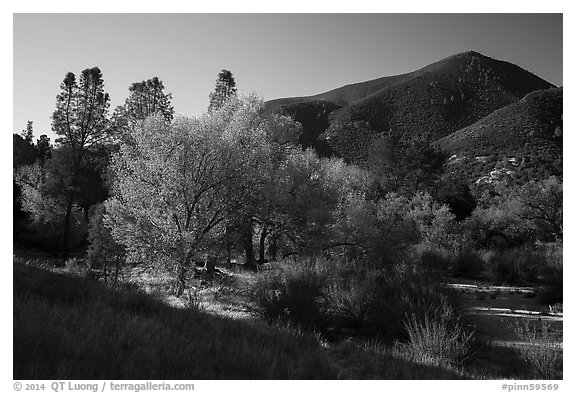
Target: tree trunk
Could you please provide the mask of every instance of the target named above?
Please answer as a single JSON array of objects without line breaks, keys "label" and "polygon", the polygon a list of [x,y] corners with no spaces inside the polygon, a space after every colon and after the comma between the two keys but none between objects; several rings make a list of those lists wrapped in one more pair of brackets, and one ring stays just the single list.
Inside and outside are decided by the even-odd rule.
[{"label": "tree trunk", "polygon": [[243,228],[242,232],[242,241],[245,252],[245,262],[244,266],[255,270],[257,266],[254,253],[252,241],[253,227],[251,222]]},{"label": "tree trunk", "polygon": [[270,239],[269,243],[268,252],[271,259],[271,260],[276,261],[277,259],[278,244],[277,246],[278,235],[277,234],[273,234]]},{"label": "tree trunk", "polygon": [[70,236],[71,218],[73,203],[73,194],[69,193],[67,202],[67,206],[65,218],[64,236],[63,243],[64,249],[63,258],[63,262],[66,262],[68,260],[70,251]]},{"label": "tree trunk", "polygon": [[226,261],[229,267],[231,263],[232,245],[232,241],[231,237],[232,233],[232,229],[231,227],[227,225],[225,229],[225,243]]},{"label": "tree trunk", "polygon": [[260,237],[259,244],[259,256],[258,263],[262,265],[265,261],[265,241],[268,234],[268,228],[265,226],[262,230]]},{"label": "tree trunk", "polygon": [[215,272],[216,261],[216,257],[212,255],[208,255],[206,258],[204,269],[207,273],[211,273]]},{"label": "tree trunk", "polygon": [[70,186],[69,186],[67,194],[67,206],[65,218],[64,237],[64,252],[63,259],[64,263],[68,260],[70,252],[70,239],[71,221],[72,211],[74,199],[74,194],[77,181],[76,182],[77,175],[79,172],[80,164],[82,157],[80,156],[77,161],[74,161],[74,163]]},{"label": "tree trunk", "polygon": [[83,212],[84,212],[84,216],[86,223],[89,223],[89,210],[90,206],[86,205],[88,206],[82,206]]},{"label": "tree trunk", "polygon": [[121,258],[117,256],[116,258],[115,269],[115,273],[113,281],[115,285],[117,283],[120,271],[122,260]]},{"label": "tree trunk", "polygon": [[180,262],[180,263],[178,267],[178,275],[176,287],[176,296],[179,297],[184,293],[186,282],[186,272],[185,261]]}]

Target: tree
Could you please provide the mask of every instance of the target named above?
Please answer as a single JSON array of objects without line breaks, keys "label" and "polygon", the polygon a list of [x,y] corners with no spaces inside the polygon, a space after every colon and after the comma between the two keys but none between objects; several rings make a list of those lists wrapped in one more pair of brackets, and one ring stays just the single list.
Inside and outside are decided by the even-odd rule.
[{"label": "tree", "polygon": [[392,132],[382,134],[373,141],[367,164],[368,168],[378,177],[383,188],[389,192],[396,192],[411,195],[418,191],[427,191],[438,176],[444,159],[443,155],[433,150],[430,146],[430,141],[425,138],[408,136],[391,131]]},{"label": "tree", "polygon": [[50,139],[45,135],[41,135],[39,139],[38,138],[35,146],[33,142],[34,136],[33,125],[33,121],[28,121],[26,129],[21,131],[20,135],[13,134],[13,167],[16,168],[25,165],[30,165],[39,160],[41,166],[44,166],[45,160],[50,158],[52,147],[50,143]]},{"label": "tree", "polygon": [[[103,204],[95,204],[91,210],[91,215],[88,230],[88,239],[90,243],[87,252],[87,259],[90,263],[91,268],[98,267],[102,268],[104,276],[104,281],[107,282],[112,272],[112,282],[116,283],[121,269],[124,263],[125,257],[125,248],[116,242],[112,236],[110,229],[104,225],[104,218],[105,208]],[[113,272],[108,269],[113,268]]]},{"label": "tree", "polygon": [[[21,191],[20,200],[23,209],[27,214],[27,232],[24,240],[36,247],[56,253],[60,247],[64,232],[64,222],[67,203],[64,183],[56,171],[52,170],[53,160],[49,160],[44,168],[38,163],[18,168],[15,173],[15,182]],[[71,245],[78,245],[85,235],[86,223],[83,216],[78,209],[72,209],[70,221],[71,228],[69,241]]]},{"label": "tree", "polygon": [[517,217],[533,224],[537,232],[537,236],[544,240],[561,240],[563,236],[563,186],[561,181],[557,177],[553,176],[544,180],[528,182],[522,186],[513,194],[516,197],[511,201],[513,210]]},{"label": "tree", "polygon": [[325,248],[329,238],[329,233],[334,222],[334,212],[339,201],[339,191],[336,183],[327,182],[327,169],[324,160],[318,157],[311,148],[305,151],[297,150],[291,151],[280,165],[277,186],[277,200],[274,204],[275,206],[276,226],[279,232],[285,235],[295,247],[295,252],[307,254],[317,254]]},{"label": "tree", "polygon": [[33,144],[29,142],[24,138],[21,135],[13,134],[13,168],[15,169],[19,167],[32,164],[36,161],[37,157],[37,153],[35,149]]},{"label": "tree", "polygon": [[23,130],[21,133],[22,138],[27,142],[27,143],[32,144],[33,138],[33,122],[28,120],[26,130]]},{"label": "tree", "polygon": [[236,90],[234,77],[230,71],[223,69],[218,75],[216,83],[215,91],[209,94],[210,103],[208,108],[208,112],[210,113],[222,107],[227,100],[231,97],[236,95]]},{"label": "tree", "polygon": [[340,211],[336,221],[334,237],[334,247],[341,246],[341,250],[351,259],[368,256],[370,261],[380,266],[384,266],[394,264],[408,248],[420,239],[418,228],[416,222],[408,216],[409,210],[409,200],[405,197],[394,194],[390,194],[378,201],[367,200],[362,194],[350,194],[341,202]]},{"label": "tree", "polygon": [[52,154],[52,146],[50,140],[47,135],[43,134],[37,139],[36,148],[38,159],[41,166],[45,165],[46,160],[50,159]]},{"label": "tree", "polygon": [[440,203],[435,200],[427,193],[418,192],[410,199],[406,216],[414,221],[418,229],[421,243],[426,244],[428,248],[445,249],[453,249],[457,242],[456,232],[458,228],[455,215],[447,204]]},{"label": "tree", "polygon": [[[272,151],[267,134],[285,121],[261,117],[262,100],[255,97],[229,99],[221,109],[197,118],[178,118],[171,124],[167,124],[157,115],[129,130],[132,143],[122,145],[119,152],[113,155],[111,170],[113,181],[113,196],[106,203],[105,221],[116,241],[126,247],[129,262],[140,262],[165,268],[174,276],[177,296],[183,293],[193,262],[212,260],[225,239],[226,229],[245,216],[252,218],[253,208],[260,197],[265,169]],[[207,263],[204,268],[209,269],[211,265]]]},{"label": "tree", "polygon": [[158,114],[168,123],[172,122],[174,115],[174,109],[171,103],[172,94],[164,92],[164,86],[162,81],[158,77],[154,77],[145,81],[137,82],[133,83],[129,88],[130,94],[123,105],[116,108],[114,115],[114,121],[117,128],[122,129],[132,126],[137,122],[142,121],[151,115]]},{"label": "tree", "polygon": [[56,107],[52,117],[52,130],[61,137],[56,140],[63,146],[68,148],[70,167],[70,174],[66,186],[66,210],[64,223],[63,256],[65,260],[69,257],[70,245],[70,233],[73,204],[76,195],[80,172],[88,152],[109,137],[113,129],[108,114],[110,99],[108,94],[104,92],[104,84],[101,71],[98,67],[82,70],[78,83],[74,74],[69,72],[64,79],[60,87],[62,92],[57,96]]},{"label": "tree", "polygon": [[476,207],[476,200],[471,191],[467,181],[461,176],[445,174],[436,183],[432,191],[435,199],[444,204],[448,205],[455,216],[457,221],[461,221],[470,216]]},{"label": "tree", "polygon": [[471,232],[480,236],[479,242],[489,241],[493,238],[502,239],[505,246],[516,245],[535,240],[549,241],[561,240],[563,235],[563,188],[561,180],[553,176],[539,181],[531,181],[521,186],[511,187],[501,184],[497,184],[490,190],[485,191],[467,224]]},{"label": "tree", "polygon": [[176,294],[181,295],[184,291],[188,274],[193,262],[202,260],[211,247],[223,233],[224,222],[236,198],[229,185],[235,182],[236,169],[234,165],[235,151],[226,140],[226,132],[229,119],[221,115],[207,116],[197,119],[179,118],[170,126],[159,115],[148,118],[145,122],[129,130],[132,143],[122,145],[118,154],[114,154],[111,166],[114,196],[106,202],[107,215],[105,219],[115,239],[126,247],[129,260],[133,262],[145,260],[167,268],[176,277]]},{"label": "tree", "polygon": [[29,230],[28,213],[23,208],[22,201],[27,195],[21,191],[21,183],[17,178],[18,173],[21,168],[38,163],[43,169],[46,159],[50,158],[51,147],[49,138],[42,134],[35,147],[33,143],[33,121],[28,121],[26,129],[22,131],[20,135],[13,134],[13,168],[15,172],[13,180],[13,217],[14,237],[18,238]]},{"label": "tree", "polygon": [[[237,116],[238,120],[236,129],[243,131],[236,139],[239,143],[235,148],[243,159],[239,161],[237,169],[244,174],[242,183],[235,185],[237,194],[242,196],[240,206],[232,212],[226,230],[227,259],[230,260],[231,242],[239,241],[245,253],[245,267],[255,268],[265,261],[265,252],[266,240],[270,236],[272,240],[271,252],[275,255],[275,242],[281,234],[284,227],[285,216],[280,207],[285,190],[281,188],[282,166],[290,155],[301,150],[296,145],[301,132],[301,126],[289,117],[275,114],[262,115],[263,104],[261,100],[250,98],[253,103],[252,108],[245,110],[241,116]],[[254,252],[254,235],[258,236],[258,253]],[[234,105],[238,98],[231,98],[224,108]],[[246,135],[254,135],[249,140]]]}]

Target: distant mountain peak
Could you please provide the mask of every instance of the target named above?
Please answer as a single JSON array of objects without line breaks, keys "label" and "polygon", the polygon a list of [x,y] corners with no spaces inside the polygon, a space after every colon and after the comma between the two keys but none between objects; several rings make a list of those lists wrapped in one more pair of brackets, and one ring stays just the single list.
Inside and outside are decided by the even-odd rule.
[{"label": "distant mountain peak", "polygon": [[494,111],[519,101],[531,92],[552,88],[552,84],[522,68],[506,61],[493,59],[474,50],[470,50],[447,57],[415,71],[346,85],[326,92],[306,97],[296,97],[267,101],[266,106],[268,111],[277,111],[290,115],[303,125],[302,145],[315,147],[322,155],[338,154],[353,162],[363,162],[372,153],[371,148],[380,136],[393,134],[401,138],[417,138],[432,142],[475,123]]}]

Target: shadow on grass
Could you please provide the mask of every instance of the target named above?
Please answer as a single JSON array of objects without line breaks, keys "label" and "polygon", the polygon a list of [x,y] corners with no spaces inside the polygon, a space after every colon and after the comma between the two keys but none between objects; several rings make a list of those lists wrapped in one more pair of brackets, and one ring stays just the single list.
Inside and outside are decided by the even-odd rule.
[{"label": "shadow on grass", "polygon": [[461,374],[454,371],[414,363],[390,354],[378,354],[360,349],[327,349],[322,347],[315,337],[248,321],[226,319],[191,309],[175,309],[150,296],[132,289],[111,289],[100,283],[77,277],[54,273],[19,263],[14,263],[14,355],[14,379],[290,379],[374,378],[379,379],[446,379],[461,378]]},{"label": "shadow on grass", "polygon": [[476,374],[484,378],[495,379],[529,379],[527,367],[522,360],[515,348],[511,346],[499,345],[489,342],[489,339],[483,337],[477,339],[477,343],[473,349],[475,355],[468,365]]}]

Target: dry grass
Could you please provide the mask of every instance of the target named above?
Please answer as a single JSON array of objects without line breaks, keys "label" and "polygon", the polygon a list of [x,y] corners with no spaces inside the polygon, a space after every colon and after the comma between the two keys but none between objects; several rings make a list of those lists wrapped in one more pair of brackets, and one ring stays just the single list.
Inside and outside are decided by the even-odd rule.
[{"label": "dry grass", "polygon": [[174,308],[148,294],[135,290],[134,286],[112,289],[92,280],[66,274],[57,274],[15,262],[14,270],[14,379],[337,379],[446,379],[463,378],[463,374],[450,368],[420,364],[390,350],[345,343],[330,347],[315,334],[303,333],[300,329],[280,326],[269,326],[253,321],[224,318],[202,310],[197,294],[191,293],[188,308]]},{"label": "dry grass", "polygon": [[558,370],[561,360],[561,345],[558,344],[551,333],[550,324],[544,320],[532,325],[526,320],[521,323],[517,323],[514,327],[517,334],[525,343],[525,345],[518,346],[517,350],[522,359],[529,367],[531,377],[537,379],[554,379],[558,374]]},{"label": "dry grass", "polygon": [[130,289],[112,290],[97,282],[61,274],[57,274],[14,263],[14,378],[19,379],[316,379],[333,379],[338,375],[315,337],[275,328],[267,328],[245,321],[227,319],[193,309],[174,309],[149,295]]}]

